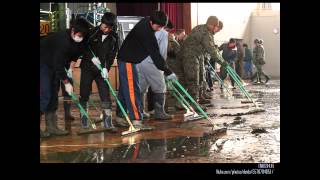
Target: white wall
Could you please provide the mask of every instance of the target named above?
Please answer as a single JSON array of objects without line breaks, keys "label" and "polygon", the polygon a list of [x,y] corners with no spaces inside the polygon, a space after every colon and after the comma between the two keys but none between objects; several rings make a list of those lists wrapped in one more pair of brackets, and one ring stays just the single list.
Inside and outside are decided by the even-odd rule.
[{"label": "white wall", "polygon": [[[252,11],[257,5],[256,3],[191,3],[191,12],[193,17],[193,11],[196,11],[196,6],[198,5],[198,24],[205,24],[209,16],[216,16],[222,21],[224,25],[223,30],[216,34],[215,37],[217,44],[221,44],[221,43],[230,39],[230,37],[237,38],[242,38],[245,33],[245,30],[248,25],[249,19]],[[197,21],[192,23],[192,28],[197,25]],[[194,19],[196,18],[191,18]]]},{"label": "white wall", "polygon": [[[266,73],[271,75],[272,76],[276,77],[280,77],[280,19],[280,15],[278,16],[254,16],[253,15],[251,25],[252,23],[251,30],[251,44],[253,44],[254,38],[259,37],[257,38],[262,38],[264,41],[264,45],[266,56],[266,64],[264,65],[264,69]],[[279,33],[277,34],[273,33],[274,28],[278,28],[279,29]]]},{"label": "white wall", "polygon": [[254,38],[258,37],[263,39],[266,53],[266,59],[267,63],[264,67],[265,71],[269,74],[274,77],[280,77],[280,34],[273,34],[273,28],[277,27],[280,31],[280,3],[272,3],[272,9],[278,11],[272,11],[272,13],[267,13],[267,16],[260,13],[253,13],[257,7],[257,3],[191,3],[191,22],[192,28],[198,24],[205,24],[208,17],[211,16],[217,16],[223,22],[224,26],[222,30],[215,35],[215,42],[219,45],[227,41],[231,38],[235,38],[244,39],[244,43],[246,43],[251,47],[253,46],[253,42]]}]

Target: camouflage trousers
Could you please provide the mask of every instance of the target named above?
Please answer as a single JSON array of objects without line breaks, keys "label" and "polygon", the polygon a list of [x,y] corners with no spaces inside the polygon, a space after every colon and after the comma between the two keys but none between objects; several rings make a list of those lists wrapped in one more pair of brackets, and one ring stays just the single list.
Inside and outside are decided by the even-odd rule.
[{"label": "camouflage trousers", "polygon": [[[169,55],[166,61],[168,65],[168,66],[177,76],[179,82],[185,89],[186,87],[184,77],[184,71],[182,63],[182,58],[180,57],[181,58],[175,57],[171,57]],[[167,87],[168,94],[166,97],[166,110],[170,112],[169,107],[172,108],[170,107],[178,106],[182,108],[182,107],[178,102],[176,98],[172,95],[174,91],[168,88]]]},{"label": "camouflage trousers", "polygon": [[199,58],[199,95],[200,97],[204,95],[206,90],[207,88],[208,90],[208,85],[206,81],[206,70],[205,66],[206,64],[206,60],[204,55],[201,55]]},{"label": "camouflage trousers", "polygon": [[269,78],[269,76],[265,74],[265,73],[262,68],[263,65],[259,64],[255,64],[256,70],[255,74],[252,76],[252,80],[254,80],[256,77],[258,81],[261,81],[261,76],[262,74],[265,78]]},{"label": "camouflage trousers", "polygon": [[195,56],[187,54],[185,54],[183,60],[182,59],[183,64],[184,76],[185,83],[185,87],[188,92],[194,100],[195,100],[199,99],[200,83],[203,83],[204,79],[203,75],[202,75],[204,72],[203,68],[204,70],[203,58],[200,56]]},{"label": "camouflage trousers", "polygon": [[[227,71],[226,70],[226,69],[221,66],[220,69],[220,77],[222,81],[224,81],[228,75]],[[235,70],[235,63],[233,62],[228,64],[231,65],[229,66]],[[233,78],[229,76],[232,86],[234,87],[234,79]]]}]

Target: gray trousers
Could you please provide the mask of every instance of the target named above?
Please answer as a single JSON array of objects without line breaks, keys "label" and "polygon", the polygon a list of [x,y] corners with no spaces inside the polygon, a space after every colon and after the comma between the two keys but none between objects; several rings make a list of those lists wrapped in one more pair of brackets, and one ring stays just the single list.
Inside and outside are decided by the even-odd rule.
[{"label": "gray trousers", "polygon": [[146,93],[148,88],[151,87],[153,93],[165,93],[166,91],[166,86],[164,76],[164,72],[158,69],[154,64],[150,56],[148,57],[136,66],[138,71],[139,76],[141,93]]}]

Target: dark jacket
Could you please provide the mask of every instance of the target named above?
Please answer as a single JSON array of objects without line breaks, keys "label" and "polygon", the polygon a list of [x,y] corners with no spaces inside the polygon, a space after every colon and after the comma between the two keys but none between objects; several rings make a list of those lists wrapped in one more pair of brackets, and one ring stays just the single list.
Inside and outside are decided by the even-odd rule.
[{"label": "dark jacket", "polygon": [[144,60],[144,59],[150,55],[156,67],[160,70],[164,71],[165,75],[168,75],[172,73],[159,51],[158,43],[155,36],[155,32],[150,25],[149,20],[150,22],[149,16],[139,21],[129,33],[125,39],[119,51],[118,56],[118,61],[128,62],[132,63],[137,64]]},{"label": "dark jacket", "polygon": [[219,48],[220,52],[222,49],[223,53],[222,51],[222,56],[224,59],[225,60],[229,63],[231,63],[235,62],[235,61],[237,57],[237,51],[232,49],[228,47],[228,43],[226,43],[222,44]]},{"label": "dark jacket", "polygon": [[88,37],[88,38],[86,42],[85,51],[80,65],[81,69],[91,70],[97,73],[101,71],[95,66],[91,60],[94,56],[93,56],[92,52],[98,57],[101,63],[101,66],[107,68],[108,70],[109,71],[114,61],[116,54],[118,50],[118,41],[117,34],[113,31],[110,32],[103,42],[102,43],[102,38],[103,32],[99,29],[100,27],[99,26],[90,31]]},{"label": "dark jacket", "polygon": [[250,49],[249,48],[245,48],[245,54],[244,61],[247,62],[252,62],[252,53]]},{"label": "dark jacket", "polygon": [[67,80],[67,75],[65,71],[66,64],[71,64],[69,63],[73,60],[77,60],[82,53],[83,51],[83,47],[84,43],[83,42],[79,43],[73,42],[75,41],[71,38],[71,34],[70,30],[64,30],[66,31],[62,31],[54,33],[53,33],[45,37],[40,39],[40,64],[46,64],[51,71],[57,74],[57,78],[61,80]]}]

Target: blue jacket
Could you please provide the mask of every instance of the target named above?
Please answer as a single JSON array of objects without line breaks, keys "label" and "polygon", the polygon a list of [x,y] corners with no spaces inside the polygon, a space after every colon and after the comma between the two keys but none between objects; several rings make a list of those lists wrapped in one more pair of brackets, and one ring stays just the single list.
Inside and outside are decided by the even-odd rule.
[{"label": "blue jacket", "polygon": [[252,62],[252,53],[250,49],[249,48],[245,48],[245,54],[244,61],[247,62]]}]

